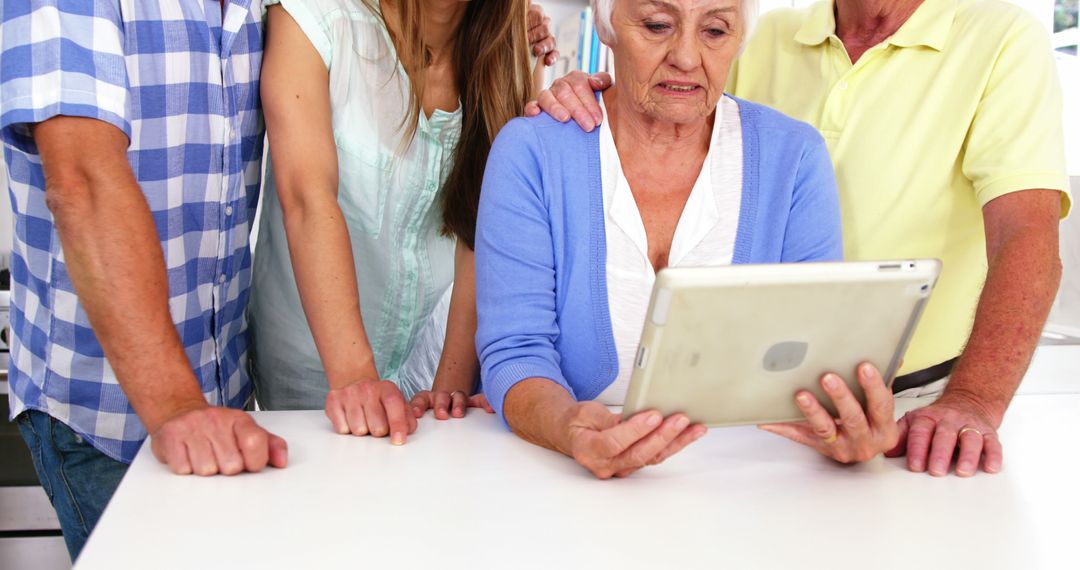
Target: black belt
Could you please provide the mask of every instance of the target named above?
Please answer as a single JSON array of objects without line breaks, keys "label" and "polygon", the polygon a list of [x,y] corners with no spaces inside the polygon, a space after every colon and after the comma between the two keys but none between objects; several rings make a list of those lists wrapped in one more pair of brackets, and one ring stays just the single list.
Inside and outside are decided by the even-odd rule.
[{"label": "black belt", "polygon": [[947,377],[950,373],[958,358],[952,358],[952,359],[924,369],[900,376],[896,377],[892,385],[892,390],[894,394],[906,390],[923,386],[940,379]]}]

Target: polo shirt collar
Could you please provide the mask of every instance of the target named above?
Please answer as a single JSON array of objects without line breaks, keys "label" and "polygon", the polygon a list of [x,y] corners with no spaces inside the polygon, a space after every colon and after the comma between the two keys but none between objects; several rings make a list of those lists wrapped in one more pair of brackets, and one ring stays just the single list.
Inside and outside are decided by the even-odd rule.
[{"label": "polo shirt collar", "polygon": [[[926,46],[939,51],[944,50],[957,10],[957,0],[924,0],[904,25],[886,41],[900,47]],[[793,37],[797,42],[810,46],[819,45],[835,34],[836,25],[834,13],[834,1],[826,0],[812,5],[805,20]]]},{"label": "polo shirt collar", "polygon": [[925,0],[908,20],[887,42],[902,47],[926,46],[938,51],[944,50],[957,12],[957,0]]},{"label": "polo shirt collar", "polygon": [[810,46],[819,45],[835,34],[835,27],[834,6],[831,0],[817,2],[810,6],[807,17],[795,34],[794,39],[798,42]]}]

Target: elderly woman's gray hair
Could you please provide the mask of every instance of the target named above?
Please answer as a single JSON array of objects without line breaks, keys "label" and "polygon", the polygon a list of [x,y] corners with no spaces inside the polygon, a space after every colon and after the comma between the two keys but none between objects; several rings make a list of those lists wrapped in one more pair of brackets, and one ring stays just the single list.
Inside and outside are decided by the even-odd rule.
[{"label": "elderly woman's gray hair", "polygon": [[[596,26],[610,37],[615,36],[612,24],[612,14],[616,0],[590,0],[593,9]],[[743,20],[744,35],[741,39],[740,52],[747,42],[753,30],[758,12],[758,0],[741,0],[740,12]]]}]

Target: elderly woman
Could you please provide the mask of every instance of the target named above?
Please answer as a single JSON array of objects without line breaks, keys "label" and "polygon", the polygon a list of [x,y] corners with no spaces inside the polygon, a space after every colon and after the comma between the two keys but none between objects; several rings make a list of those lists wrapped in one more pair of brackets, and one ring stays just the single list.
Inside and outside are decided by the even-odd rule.
[{"label": "elderly woman", "polygon": [[[590,133],[546,116],[510,121],[492,146],[484,180],[476,235],[477,339],[485,395],[510,428],[523,439],[571,456],[598,477],[625,476],[645,465],[659,463],[706,432],[681,413],[664,418],[656,411],[644,411],[623,422],[604,406],[622,404],[656,271],[668,266],[837,260],[842,255],[839,213],[834,179],[823,139],[810,127],[767,108],[722,95],[729,68],[747,34],[749,14],[741,0],[621,0],[595,3],[600,40],[612,48],[619,84],[602,94],[603,128]],[[873,398],[888,397],[880,378],[871,371]]]},{"label": "elderly woman", "polygon": [[[775,10],[764,17],[729,78],[730,93],[773,107],[816,126],[824,136],[836,167],[844,225],[845,251],[847,259],[934,257],[944,261],[944,270],[905,357],[905,367],[892,385],[898,397],[941,398],[909,413],[899,421],[900,445],[888,455],[907,454],[908,469],[940,476],[948,473],[955,453],[957,475],[970,477],[981,467],[991,473],[1002,469],[1002,449],[996,432],[1032,356],[1060,280],[1057,221],[1066,215],[1071,204],[1065,172],[1061,93],[1045,28],[1022,9],[999,0],[823,0],[801,10]],[[584,73],[562,79],[539,97],[540,106],[562,121],[572,116],[590,131],[600,117]],[[820,448],[821,443],[787,427],[772,430]],[[593,77],[592,87],[603,88],[610,78]]]}]

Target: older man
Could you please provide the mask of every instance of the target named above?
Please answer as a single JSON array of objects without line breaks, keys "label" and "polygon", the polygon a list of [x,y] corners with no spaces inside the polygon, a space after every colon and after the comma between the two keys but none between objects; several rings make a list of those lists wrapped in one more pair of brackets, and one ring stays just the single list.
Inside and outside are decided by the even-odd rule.
[{"label": "older man", "polygon": [[[57,512],[71,557],[75,558],[147,435],[151,435],[154,454],[177,474],[231,474],[287,464],[286,442],[260,428],[241,408],[250,395],[245,314],[251,263],[248,235],[259,189],[264,130],[259,101],[263,9],[260,1],[9,0],[0,8],[0,127],[14,213],[11,386],[11,412],[31,450],[38,475]],[[538,56],[554,49],[541,11],[531,11],[530,39]]]},{"label": "older man", "polygon": [[[990,473],[1000,470],[1003,456],[996,432],[1033,353],[1060,279],[1057,227],[1071,205],[1064,162],[1060,90],[1045,29],[1019,8],[994,0],[837,0],[820,2],[804,10],[780,10],[766,14],[729,79],[729,92],[773,107],[816,126],[826,139],[837,172],[847,259],[934,257],[944,260],[944,272],[905,359],[905,367],[895,386],[906,395],[933,395],[952,374],[939,400],[900,419],[900,444],[889,455],[906,454],[910,470],[944,476],[958,448],[957,475],[970,476],[980,467]],[[561,80],[539,99],[540,106],[563,121],[572,117],[590,129],[598,122],[598,110],[589,88],[605,88],[610,78],[576,74]],[[829,443],[786,425],[772,430],[816,448]]]},{"label": "older man", "polygon": [[258,188],[263,136],[258,84],[262,45],[260,2],[237,0],[221,5],[202,1],[144,2],[34,0],[4,3],[2,18],[2,131],[15,223],[12,314],[11,411],[33,453],[36,470],[57,511],[69,551],[75,558],[144,439],[152,434],[154,454],[178,473],[228,474],[287,463],[285,441],[266,432],[241,410],[251,391],[245,368],[247,341],[244,316],[250,270],[248,230]]}]

